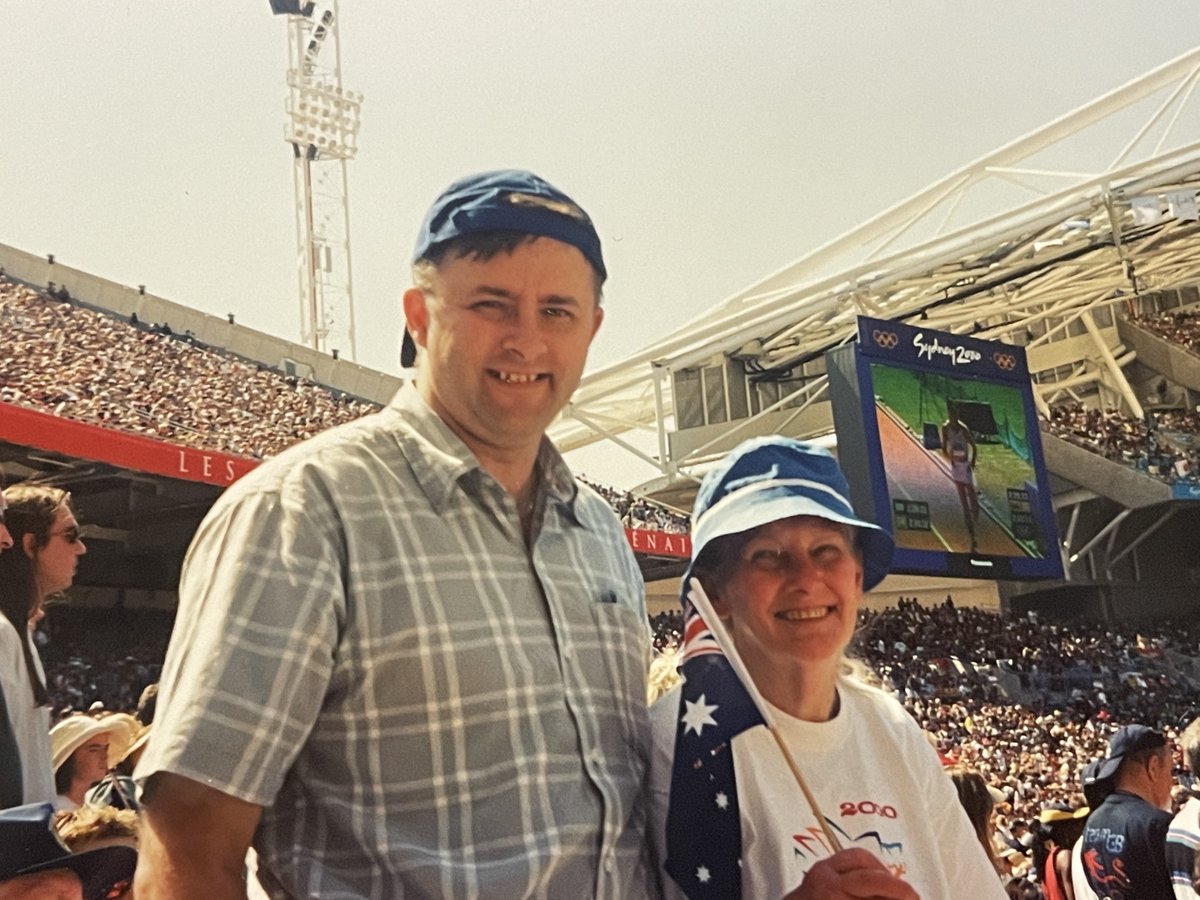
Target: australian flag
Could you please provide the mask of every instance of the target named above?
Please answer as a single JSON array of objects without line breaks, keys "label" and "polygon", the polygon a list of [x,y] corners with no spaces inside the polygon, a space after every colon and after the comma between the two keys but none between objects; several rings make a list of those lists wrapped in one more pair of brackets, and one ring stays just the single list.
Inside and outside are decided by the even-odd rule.
[{"label": "australian flag", "polygon": [[684,649],[681,668],[684,678],[680,698],[670,798],[666,822],[666,870],[688,898],[741,898],[741,827],[731,742],[735,735],[765,722],[705,621],[688,597],[684,596]]}]

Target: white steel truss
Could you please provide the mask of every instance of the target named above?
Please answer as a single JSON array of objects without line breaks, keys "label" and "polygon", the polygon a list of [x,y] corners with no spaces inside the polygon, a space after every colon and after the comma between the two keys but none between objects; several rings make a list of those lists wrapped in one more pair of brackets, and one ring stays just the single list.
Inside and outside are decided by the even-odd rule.
[{"label": "white steel truss", "polygon": [[[730,420],[721,435],[673,456],[673,375],[726,358],[742,359],[753,378],[787,372],[852,339],[858,314],[928,323],[928,327],[1026,345],[1032,372],[1072,367],[1073,378],[1034,387],[1049,400],[1090,381],[1101,380],[1135,412],[1140,409],[1120,369],[1132,358],[1111,327],[1101,335],[1091,317],[1095,310],[1118,309],[1138,294],[1200,284],[1200,224],[1166,213],[1169,194],[1200,188],[1200,106],[1193,97],[1200,74],[1200,47],[986,155],[721,302],[700,317],[625,360],[588,375],[550,434],[564,451],[609,439],[657,466],[663,477],[644,487],[659,489],[686,478],[738,437],[757,433],[755,417]],[[759,416],[813,401],[825,385],[818,376]],[[653,434],[657,455],[636,449],[636,432]],[[1153,198],[1158,220],[1149,223],[1146,197]],[[832,430],[827,422],[805,438]]]}]

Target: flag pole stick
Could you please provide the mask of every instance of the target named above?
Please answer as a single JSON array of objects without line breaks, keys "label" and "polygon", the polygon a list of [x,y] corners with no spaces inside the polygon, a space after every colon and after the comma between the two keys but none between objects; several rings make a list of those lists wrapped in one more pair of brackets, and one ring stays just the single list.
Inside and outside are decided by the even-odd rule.
[{"label": "flag pole stick", "polygon": [[722,622],[716,615],[711,603],[698,579],[692,578],[689,582],[689,599],[696,606],[764,721],[765,725],[778,747],[812,811],[817,818],[826,839],[835,853],[844,849],[835,835],[808,786],[794,758],[778,730],[770,711],[739,655]]}]

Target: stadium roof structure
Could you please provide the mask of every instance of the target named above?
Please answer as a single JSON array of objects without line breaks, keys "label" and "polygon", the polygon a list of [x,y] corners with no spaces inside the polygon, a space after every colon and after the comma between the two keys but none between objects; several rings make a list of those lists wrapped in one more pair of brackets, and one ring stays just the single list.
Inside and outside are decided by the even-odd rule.
[{"label": "stadium roof structure", "polygon": [[[1200,47],[983,156],[719,303],[706,313],[625,360],[588,375],[550,434],[565,451],[608,439],[657,468],[662,476],[639,489],[687,509],[696,483],[693,472],[744,437],[781,428],[777,412],[788,411],[789,433],[808,438],[833,432],[828,415],[805,418],[804,411],[824,399],[823,353],[853,339],[858,315],[904,321],[946,331],[1026,345],[1039,408],[1081,383],[1103,381],[1139,416],[1142,411],[1120,368],[1131,356],[1118,343],[1111,316],[1097,328],[1097,315],[1146,294],[1200,283],[1200,224],[1195,219],[1196,188],[1200,186],[1200,107],[1194,95],[1200,75]],[[741,360],[751,383],[799,376],[800,385],[769,408],[706,430],[701,441],[676,442],[674,379],[681,373],[732,360]],[[1057,371],[1053,384],[1039,383],[1038,374]]]}]

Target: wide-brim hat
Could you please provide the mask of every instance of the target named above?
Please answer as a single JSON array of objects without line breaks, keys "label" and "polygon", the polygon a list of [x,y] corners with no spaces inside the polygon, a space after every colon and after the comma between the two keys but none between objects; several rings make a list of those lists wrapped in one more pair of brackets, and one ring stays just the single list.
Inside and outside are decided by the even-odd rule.
[{"label": "wide-brim hat", "polygon": [[864,592],[876,586],[887,575],[895,549],[891,534],[858,516],[850,503],[848,482],[830,451],[815,445],[779,435],[745,440],[704,477],[696,497],[693,514],[691,562],[683,582],[686,586],[696,562],[706,547],[718,538],[741,533],[776,521],[797,516],[812,516],[855,527],[862,558]]},{"label": "wide-brim hat", "polygon": [[[444,190],[429,208],[419,230],[413,253],[414,263],[424,258],[440,245],[469,234],[497,231],[508,231],[555,239],[578,249],[603,281],[607,276],[599,235],[587,213],[566,194],[542,178],[529,171],[511,169],[479,173],[459,179]],[[401,365],[409,369],[415,363],[416,345],[406,327],[402,338]]]},{"label": "wide-brim hat", "polygon": [[1065,804],[1052,804],[1039,811],[1038,821],[1045,825],[1051,825],[1056,823],[1074,821],[1088,816],[1090,811],[1088,806],[1073,808]]},{"label": "wide-brim hat", "polygon": [[53,769],[55,773],[77,749],[93,737],[106,733],[110,734],[107,761],[108,768],[112,768],[123,758],[139,727],[137,720],[131,715],[124,713],[113,713],[105,716],[73,715],[59,722],[50,730]]},{"label": "wide-brim hat", "polygon": [[1093,782],[1102,782],[1115,776],[1125,757],[1129,754],[1144,750],[1162,747],[1167,744],[1167,739],[1162,733],[1140,724],[1120,727],[1110,740],[1108,756],[1096,763]]},{"label": "wide-brim hat", "polygon": [[138,727],[117,763],[123,762],[128,759],[144,747],[150,738],[153,726],[152,724],[146,724]]},{"label": "wide-brim hat", "polygon": [[54,806],[49,803],[22,806],[0,811],[0,882],[21,875],[57,869],[68,869],[75,872],[82,881],[84,900],[103,900],[115,884],[133,877],[137,861],[137,851],[127,846],[112,846],[74,853],[62,842],[53,829],[52,820]]}]

